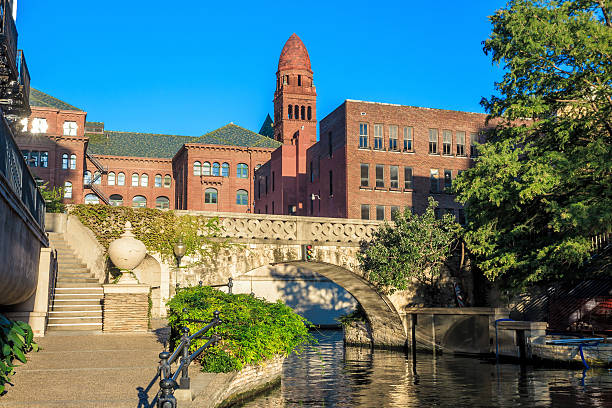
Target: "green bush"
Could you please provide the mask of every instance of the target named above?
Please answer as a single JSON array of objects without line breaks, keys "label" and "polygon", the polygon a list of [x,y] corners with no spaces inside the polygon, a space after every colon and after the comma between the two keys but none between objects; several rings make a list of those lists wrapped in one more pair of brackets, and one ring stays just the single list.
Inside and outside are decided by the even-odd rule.
[{"label": "green bush", "polygon": [[[256,365],[268,359],[278,355],[288,356],[292,351],[301,352],[305,346],[314,342],[309,330],[310,323],[280,302],[272,303],[245,294],[230,295],[207,286],[183,288],[168,302],[169,314],[168,319],[172,329],[171,343],[178,344],[181,328],[188,326],[191,334],[204,327],[204,323],[188,323],[186,319],[212,320],[214,311],[218,310],[223,323],[215,329],[221,338],[220,342],[208,349],[200,355],[200,362],[205,372],[227,372],[240,370],[247,364]],[[192,343],[190,351],[193,352],[207,341],[201,339]],[[183,312],[184,307],[187,311]]]},{"label": "green bush", "polygon": [[31,327],[26,323],[19,321],[13,321],[0,314],[0,346],[2,350],[0,357],[0,395],[5,392],[5,384],[10,382],[10,377],[13,373],[13,361],[16,359],[26,364],[25,352],[26,353],[32,350],[37,351],[39,346],[33,341],[33,333]]}]

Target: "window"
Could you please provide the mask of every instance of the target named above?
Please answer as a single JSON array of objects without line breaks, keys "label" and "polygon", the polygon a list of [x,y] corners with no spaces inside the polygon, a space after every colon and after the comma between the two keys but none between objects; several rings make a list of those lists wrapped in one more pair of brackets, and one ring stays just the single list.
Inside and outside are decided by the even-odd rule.
[{"label": "window", "polygon": [[237,166],[237,177],[240,178],[244,178],[244,179],[248,178],[248,165],[244,163],[239,163]]},{"label": "window", "polygon": [[31,167],[38,167],[39,165],[39,152],[37,151],[31,151],[29,156],[29,160],[28,163]]},{"label": "window", "polygon": [[301,75],[298,74],[298,86],[302,86]]},{"label": "window", "polygon": [[85,171],[84,176],[84,182],[83,180],[84,185],[91,185],[92,180],[92,176],[90,171]]},{"label": "window", "polygon": [[63,125],[63,133],[64,135],[75,136],[77,135],[77,123],[73,121],[65,121]]},{"label": "window", "polygon": [[26,162],[26,164],[28,164],[29,156],[29,151],[27,150],[22,150],[22,152],[24,159]]},{"label": "window", "polygon": [[40,167],[47,168],[48,166],[48,159],[49,153],[45,151],[40,153]]},{"label": "window", "polygon": [[466,223],[465,210],[463,209],[459,209],[458,212],[458,223],[462,225],[465,225]]},{"label": "window", "polygon": [[147,201],[145,197],[144,196],[136,195],[138,196],[134,196],[132,200],[132,207],[137,208],[145,208],[147,205]]},{"label": "window", "polygon": [[379,220],[384,220],[385,218],[385,206],[381,205],[377,205],[376,208],[376,219]]},{"label": "window", "polygon": [[332,157],[333,150],[332,139],[332,132],[328,132],[328,156],[331,157]]},{"label": "window", "polygon": [[460,131],[456,131],[456,150],[457,156],[465,156],[465,132]]},{"label": "window", "polygon": [[170,175],[165,175],[164,180],[164,187],[166,188],[170,188],[171,186],[171,179]]},{"label": "window", "polygon": [[331,169],[329,172],[329,195],[332,196],[333,196],[333,173]]},{"label": "window", "polygon": [[211,174],[211,164],[208,162],[204,162],[202,166],[202,175],[205,176],[210,176]]},{"label": "window", "polygon": [[299,118],[299,107],[300,106],[296,105],[294,107],[294,119],[298,120]]},{"label": "window", "polygon": [[156,198],[155,207],[155,208],[160,209],[169,209],[170,205],[169,197],[161,196]]},{"label": "window", "polygon": [[123,172],[119,172],[117,178],[117,185],[121,186],[125,185],[125,174]]},{"label": "window", "polygon": [[109,202],[111,206],[122,206],[123,204],[123,198],[121,195],[117,194],[114,194],[109,197]]},{"label": "window", "polygon": [[275,173],[276,172],[272,171],[272,192],[276,191],[275,190]]},{"label": "window", "polygon": [[216,204],[217,202],[217,197],[218,193],[216,189],[212,188],[207,188],[205,191],[204,203],[209,204]]},{"label": "window", "polygon": [[436,129],[429,129],[429,154],[436,154],[438,153],[437,149],[438,139],[438,130]]},{"label": "window", "polygon": [[375,124],[374,127],[374,149],[381,150],[384,148],[383,143],[383,125],[381,124]]},{"label": "window", "polygon": [[376,187],[379,188],[384,188],[384,165],[380,164],[377,164],[375,169],[376,175]]},{"label": "window", "polygon": [[389,126],[389,145],[388,147],[390,151],[397,151],[399,150],[398,139],[398,128],[396,125],[393,125]]},{"label": "window", "polygon": [[68,154],[62,154],[62,169],[68,169],[69,164],[68,159]]},{"label": "window", "polygon": [[221,173],[222,177],[229,177],[229,165],[227,162],[223,162],[221,168]]},{"label": "window", "polygon": [[68,199],[72,198],[72,183],[68,181],[67,180],[64,184],[64,198]]},{"label": "window", "polygon": [[362,148],[368,148],[368,124],[366,123],[360,123],[359,128],[359,147]]},{"label": "window", "polygon": [[413,189],[413,171],[412,167],[404,167],[404,179],[405,183],[404,188],[405,190],[409,190]]},{"label": "window", "polygon": [[237,190],[236,197],[236,204],[241,205],[248,205],[248,192],[245,190],[240,189],[242,190]]},{"label": "window", "polygon": [[215,176],[220,176],[220,165],[218,162],[214,162],[213,164],[212,171],[212,175]]},{"label": "window", "polygon": [[437,193],[439,184],[438,183],[438,177],[439,173],[438,169],[431,169],[430,172],[430,191],[433,193]]},{"label": "window", "polygon": [[452,186],[452,170],[444,170],[444,187],[446,192],[450,192],[450,190]]},{"label": "window", "polygon": [[478,154],[477,145],[478,141],[478,137],[477,133],[470,133],[470,154],[472,157],[476,157]]},{"label": "window", "polygon": [[362,204],[361,207],[361,219],[365,220],[369,220],[370,218],[370,206],[366,204]]},{"label": "window", "polygon": [[132,181],[131,185],[134,186],[138,186],[139,184],[139,174],[137,173],[133,173],[132,176]]},{"label": "window", "polygon": [[369,164],[362,164],[364,163],[360,164],[361,180],[361,187],[369,187]]},{"label": "window", "polygon": [[312,119],[312,111],[311,106],[308,106],[307,109],[307,119],[310,120]]},{"label": "window", "polygon": [[100,202],[98,196],[94,194],[87,194],[84,199],[84,203],[87,204],[99,204]]},{"label": "window", "polygon": [[102,181],[102,174],[98,171],[97,170],[94,174],[92,182],[97,185],[101,185]]},{"label": "window", "polygon": [[406,152],[412,152],[413,150],[413,128],[411,127],[404,127],[404,143],[403,150]]},{"label": "window", "polygon": [[110,186],[115,185],[116,181],[116,176],[114,172],[109,172],[107,178],[107,184]]},{"label": "window", "polygon": [[76,155],[74,154],[73,153],[70,157],[70,169],[74,170],[75,168],[76,170]]},{"label": "window", "polygon": [[141,177],[140,182],[140,186],[143,187],[147,187],[148,185],[148,174],[142,174]]},{"label": "window", "polygon": [[305,114],[305,106],[301,106],[301,119],[304,120],[305,120],[306,115]]},{"label": "window", "polygon": [[399,167],[397,166],[390,166],[390,172],[389,170],[390,176],[390,188],[393,189],[399,189]]},{"label": "window", "polygon": [[396,220],[398,216],[400,211],[400,207],[396,206],[391,206],[391,220],[394,221]]},{"label": "window", "polygon": [[195,161],[193,164],[193,175],[196,176],[200,176],[202,173],[202,167],[200,162],[199,161]]},{"label": "window", "polygon": [[293,109],[292,105],[288,105],[288,119],[292,119],[293,117]]},{"label": "window", "polygon": [[452,139],[452,131],[448,130],[444,130],[443,133],[443,155],[451,155]]},{"label": "window", "polygon": [[157,187],[162,187],[162,176],[160,174],[156,174],[154,178],[154,186]]},{"label": "window", "polygon": [[47,119],[43,118],[34,118],[32,121],[31,133],[46,133],[48,129]]}]

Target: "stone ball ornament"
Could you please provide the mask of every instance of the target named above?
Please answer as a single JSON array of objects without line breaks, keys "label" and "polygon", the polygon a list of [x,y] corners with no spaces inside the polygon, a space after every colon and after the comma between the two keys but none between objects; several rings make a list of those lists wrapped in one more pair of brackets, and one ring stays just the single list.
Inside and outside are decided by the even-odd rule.
[{"label": "stone ball ornament", "polygon": [[109,246],[108,253],[110,259],[117,268],[130,271],[137,267],[144,259],[147,252],[146,247],[143,242],[135,238],[135,236],[132,232],[132,225],[128,220],[125,225],[125,230],[121,237],[111,242]]}]

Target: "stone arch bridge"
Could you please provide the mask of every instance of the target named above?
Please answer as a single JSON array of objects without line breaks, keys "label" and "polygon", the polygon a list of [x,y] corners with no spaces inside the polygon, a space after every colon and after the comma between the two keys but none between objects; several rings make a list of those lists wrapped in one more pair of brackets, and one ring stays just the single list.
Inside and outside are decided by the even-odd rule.
[{"label": "stone arch bridge", "polygon": [[[371,330],[372,339],[375,346],[388,347],[404,347],[406,340],[406,330],[393,300],[378,291],[364,279],[357,258],[360,240],[369,239],[381,223],[376,221],[271,215],[197,212],[179,212],[185,214],[218,217],[223,233],[223,238],[236,245],[228,249],[222,249],[210,263],[183,271],[178,279],[180,284],[194,285],[201,281],[205,284],[218,284],[227,282],[229,277],[237,278],[259,268],[271,268],[287,272],[303,270],[315,272],[332,281],[346,290],[360,303],[366,314]],[[302,248],[306,244],[313,244],[314,260],[307,262],[303,260]]]}]

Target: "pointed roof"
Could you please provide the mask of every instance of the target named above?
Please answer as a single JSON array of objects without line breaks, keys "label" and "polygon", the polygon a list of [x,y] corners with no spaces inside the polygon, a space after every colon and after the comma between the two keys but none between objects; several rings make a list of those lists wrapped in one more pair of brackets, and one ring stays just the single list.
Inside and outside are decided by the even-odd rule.
[{"label": "pointed roof", "polygon": [[192,143],[209,144],[248,147],[273,148],[280,147],[281,143],[270,138],[241,127],[232,123],[210,132],[193,141]]},{"label": "pointed roof", "polygon": [[53,108],[61,110],[67,110],[82,111],[82,110],[52,96],[33,88],[30,88],[29,102],[31,107],[44,107]]},{"label": "pointed roof", "polygon": [[283,48],[279,59],[278,68],[279,71],[289,69],[303,69],[312,72],[309,55],[305,46],[301,39],[294,33],[288,39]]},{"label": "pointed roof", "polygon": [[274,134],[273,123],[272,119],[268,113],[259,131],[259,134],[270,138],[274,138]]}]

